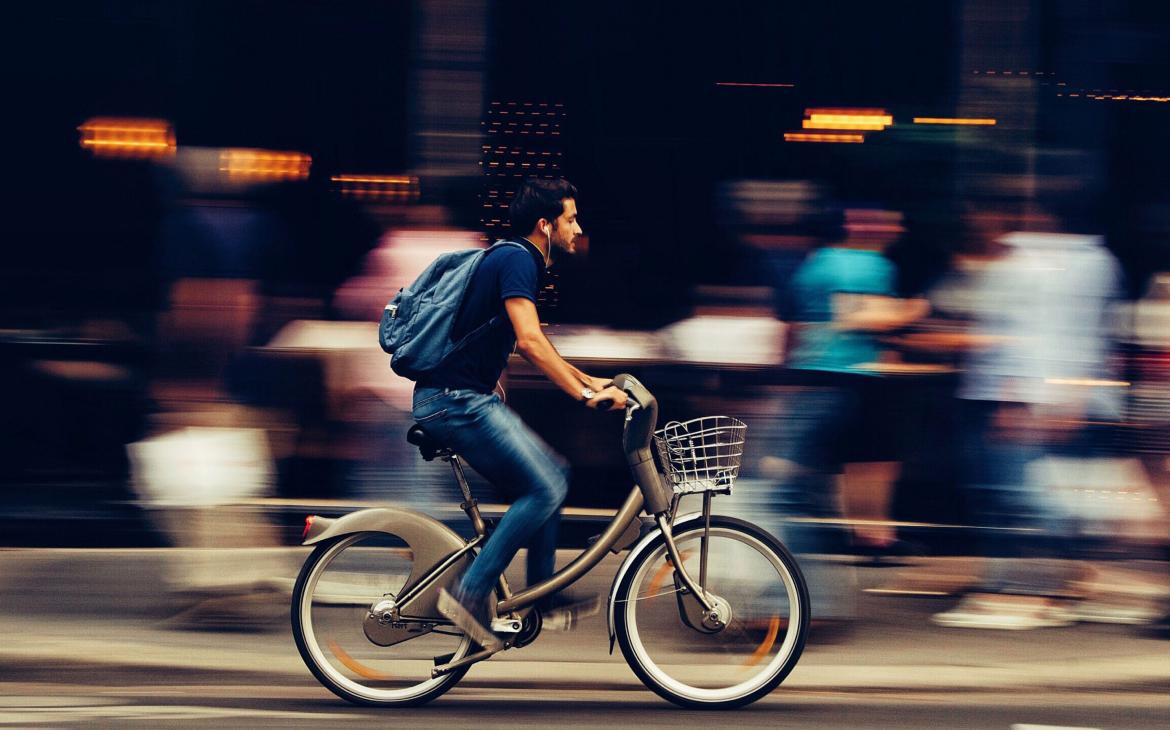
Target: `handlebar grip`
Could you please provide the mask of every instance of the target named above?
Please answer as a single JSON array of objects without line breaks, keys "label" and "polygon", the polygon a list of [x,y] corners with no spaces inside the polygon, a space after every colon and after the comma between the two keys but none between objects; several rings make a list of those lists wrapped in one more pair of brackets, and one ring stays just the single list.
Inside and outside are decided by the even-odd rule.
[{"label": "handlebar grip", "polygon": [[612,399],[607,398],[598,401],[597,403],[596,410],[603,411],[609,411],[614,403]]}]

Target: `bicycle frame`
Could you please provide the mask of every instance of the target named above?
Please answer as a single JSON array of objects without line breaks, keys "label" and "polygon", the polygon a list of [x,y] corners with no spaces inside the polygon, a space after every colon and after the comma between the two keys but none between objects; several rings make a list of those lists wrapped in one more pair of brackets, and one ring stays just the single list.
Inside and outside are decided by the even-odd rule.
[{"label": "bicycle frame", "polygon": [[[613,382],[630,396],[634,404],[627,410],[623,434],[623,448],[636,484],[599,538],[550,578],[512,594],[505,578],[500,577],[496,616],[515,618],[514,629],[535,603],[570,586],[594,568],[609,551],[617,553],[633,544],[641,535],[641,511],[652,513],[666,543],[668,554],[684,591],[700,604],[702,616],[716,613],[716,603],[706,590],[706,539],[702,544],[700,580],[696,583],[686,571],[673,539],[671,525],[677,505],[675,495],[659,474],[650,449],[657,413],[657,401],[632,375],[618,375]],[[420,520],[430,521],[439,532],[417,538],[433,558],[425,562],[431,566],[418,576],[412,575],[390,609],[396,621],[421,621],[431,624],[447,622],[432,618],[436,588],[452,579],[456,568],[487,536],[487,528],[471,491],[459,456],[447,450],[437,455],[451,464],[465,501],[460,505],[477,533],[466,543],[445,526],[415,511],[390,509],[368,510],[334,520],[309,518],[305,545],[364,528],[379,531],[378,524],[398,526],[404,521],[416,528]],[[499,650],[486,650],[434,668],[436,676],[489,657]],[[705,495],[704,513],[709,516],[710,494]]]},{"label": "bicycle frame", "polygon": [[[615,377],[614,385],[628,393],[634,404],[627,410],[623,433],[623,447],[636,484],[621,507],[597,541],[562,569],[546,580],[529,587],[513,596],[504,595],[497,605],[497,616],[526,608],[543,598],[563,590],[587,573],[601,561],[607,551],[619,552],[636,540],[640,532],[638,515],[643,506],[654,515],[659,529],[663,534],[672,560],[683,583],[707,611],[714,610],[714,604],[708,600],[704,590],[687,575],[672,538],[670,522],[674,504],[673,490],[663,483],[651,454],[650,445],[657,419],[657,402],[653,395],[632,376],[623,374]],[[456,474],[462,480],[461,470]]]}]

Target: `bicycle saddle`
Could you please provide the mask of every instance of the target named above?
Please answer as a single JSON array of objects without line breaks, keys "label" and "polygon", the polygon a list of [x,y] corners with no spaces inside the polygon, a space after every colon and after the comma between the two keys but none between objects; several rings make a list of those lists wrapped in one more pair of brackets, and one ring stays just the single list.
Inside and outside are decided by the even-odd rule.
[{"label": "bicycle saddle", "polygon": [[447,447],[432,437],[418,424],[414,424],[409,429],[407,435],[407,441],[411,444],[419,448],[424,460],[429,461],[433,460],[440,452],[447,451]]}]

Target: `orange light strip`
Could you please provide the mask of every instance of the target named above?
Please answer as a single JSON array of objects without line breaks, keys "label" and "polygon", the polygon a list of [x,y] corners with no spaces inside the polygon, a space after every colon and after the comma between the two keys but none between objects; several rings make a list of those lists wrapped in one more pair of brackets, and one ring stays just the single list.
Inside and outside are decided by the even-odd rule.
[{"label": "orange light strip", "polygon": [[115,157],[157,157],[173,153],[176,145],[173,129],[167,120],[111,117],[93,117],[78,127],[81,134],[80,146],[92,150],[96,156]]},{"label": "orange light strip", "polygon": [[784,138],[786,142],[813,142],[836,143],[864,143],[864,136],[860,134],[805,133],[789,132],[791,133],[785,133]]},{"label": "orange light strip", "polygon": [[405,185],[419,182],[417,178],[398,176],[358,175],[339,175],[330,177],[332,181],[346,183],[345,182],[390,185]]},{"label": "orange light strip", "polygon": [[258,149],[247,149],[238,148],[222,150],[220,157],[220,171],[227,173],[229,179],[243,181],[303,180],[308,178],[312,161],[309,155],[298,152],[283,152]]},{"label": "orange light strip", "polygon": [[166,142],[136,141],[102,140],[100,139],[88,139],[81,142],[83,147],[115,147],[138,148],[164,148],[172,146]]},{"label": "orange light strip", "polygon": [[955,125],[992,126],[997,125],[997,120],[992,118],[944,118],[922,117],[915,117],[912,121],[916,124]]},{"label": "orange light strip", "polygon": [[419,195],[419,179],[413,176],[361,174],[343,174],[330,177],[333,182],[338,184],[342,195],[358,198],[363,200],[406,201],[418,200]]},{"label": "orange light strip", "polygon": [[1122,95],[1099,94],[1085,93],[1070,93],[1066,95],[1058,92],[1057,97],[1063,97],[1078,98],[1083,97],[1095,100],[1131,101],[1140,102],[1154,102],[1163,103],[1170,102],[1170,97],[1162,96]]},{"label": "orange light strip", "polygon": [[806,116],[819,115],[847,115],[851,116],[880,117],[889,116],[888,112],[882,108],[831,107],[826,107],[822,108],[806,108],[805,113]]}]

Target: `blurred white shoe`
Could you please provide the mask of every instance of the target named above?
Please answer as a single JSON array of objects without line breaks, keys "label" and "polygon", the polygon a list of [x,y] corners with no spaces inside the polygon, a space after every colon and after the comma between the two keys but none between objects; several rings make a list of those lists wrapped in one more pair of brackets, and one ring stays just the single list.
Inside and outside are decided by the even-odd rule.
[{"label": "blurred white shoe", "polygon": [[1161,611],[1152,604],[1139,604],[1101,599],[1079,601],[1070,611],[1077,621],[1124,625],[1140,625],[1152,623],[1161,616]]},{"label": "blurred white shoe", "polygon": [[1065,608],[1046,599],[1020,596],[995,596],[985,594],[966,597],[952,609],[932,616],[932,622],[940,626],[951,628],[1018,630],[1064,627],[1074,624],[1074,616]]}]

